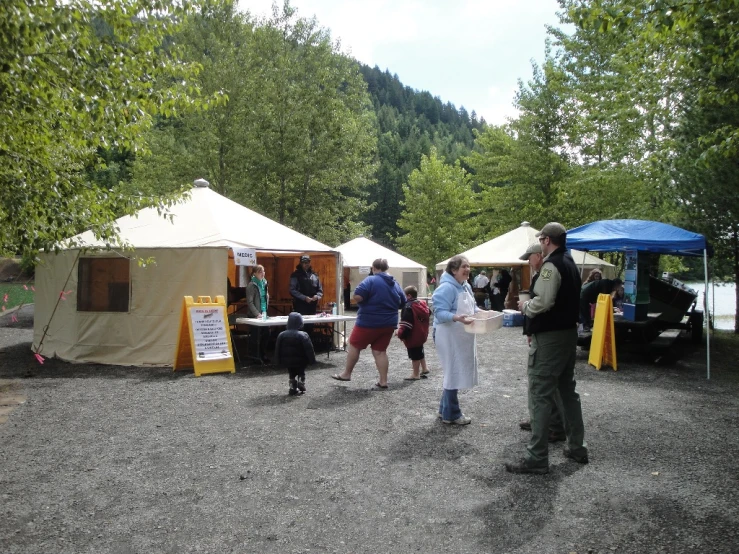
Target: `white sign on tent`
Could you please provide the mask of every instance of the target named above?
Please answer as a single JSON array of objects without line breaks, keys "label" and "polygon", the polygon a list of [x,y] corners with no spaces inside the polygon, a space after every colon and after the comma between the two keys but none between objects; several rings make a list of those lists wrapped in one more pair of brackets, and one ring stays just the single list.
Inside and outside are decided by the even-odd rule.
[{"label": "white sign on tent", "polygon": [[252,248],[233,248],[234,256],[234,261],[236,266],[257,266],[256,254],[256,250]]}]

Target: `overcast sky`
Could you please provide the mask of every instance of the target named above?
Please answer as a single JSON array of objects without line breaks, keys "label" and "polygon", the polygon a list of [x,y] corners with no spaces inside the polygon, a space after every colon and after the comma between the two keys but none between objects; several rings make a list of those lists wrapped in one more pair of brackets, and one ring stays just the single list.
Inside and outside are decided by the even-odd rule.
[{"label": "overcast sky", "polygon": [[[529,80],[531,76],[531,59],[541,64],[544,58],[546,32],[545,25],[559,25],[556,12],[559,8],[557,0],[292,0],[291,4],[301,17],[316,17],[321,27],[328,28],[334,40],[340,39],[343,50],[361,62],[397,74],[403,84],[421,91],[425,90],[458,108],[464,106],[470,113],[474,110],[489,123],[504,123],[506,117],[517,115],[512,103],[518,79]],[[272,0],[238,0],[241,8],[261,17],[271,14]]]}]

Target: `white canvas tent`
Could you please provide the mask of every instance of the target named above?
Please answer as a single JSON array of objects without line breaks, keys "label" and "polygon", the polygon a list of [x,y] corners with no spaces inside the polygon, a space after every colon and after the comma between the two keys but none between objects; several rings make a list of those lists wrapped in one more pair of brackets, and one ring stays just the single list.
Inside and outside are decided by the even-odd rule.
[{"label": "white canvas tent", "polygon": [[[36,271],[36,295],[33,348],[43,355],[73,361],[127,365],[172,365],[184,296],[226,296],[229,270],[234,271],[232,248],[255,248],[259,264],[268,259],[274,271],[270,284],[271,305],[278,291],[286,291],[290,274],[302,253],[311,253],[314,266],[320,264],[326,302],[341,298],[341,255],[329,247],[242,206],[209,189],[206,181],[198,180],[187,198],[171,207],[168,217],[162,217],[154,207],[117,220],[122,245],[112,245],[111,249],[89,250],[76,247],[42,255]],[[89,246],[106,247],[87,231],[74,238],[77,243]]]},{"label": "white canvas tent", "polygon": [[[472,267],[502,267],[504,268],[524,266],[528,263],[519,259],[529,245],[537,241],[536,234],[540,231],[530,226],[529,222],[523,222],[518,228],[488,241],[462,253],[469,261]],[[570,249],[571,255],[582,272],[587,275],[591,269],[602,268],[604,278],[615,278],[615,266],[585,252]],[[449,259],[436,264],[436,271],[443,271]]]},{"label": "white canvas tent", "polygon": [[344,271],[344,276],[349,279],[352,289],[362,281],[368,274],[368,270],[374,260],[380,258],[387,259],[389,266],[388,273],[393,276],[402,288],[412,285],[417,287],[419,297],[427,297],[427,268],[420,264],[400,254],[382,246],[364,237],[358,237],[335,248],[342,254]]}]

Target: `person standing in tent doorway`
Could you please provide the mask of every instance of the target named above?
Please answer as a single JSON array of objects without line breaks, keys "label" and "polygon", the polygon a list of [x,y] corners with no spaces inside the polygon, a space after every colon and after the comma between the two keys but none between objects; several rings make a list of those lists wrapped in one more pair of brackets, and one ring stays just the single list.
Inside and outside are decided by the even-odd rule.
[{"label": "person standing in tent doorway", "polygon": [[[269,292],[267,279],[265,277],[265,267],[257,264],[254,268],[251,279],[246,288],[247,312],[247,318],[266,319],[269,302]],[[261,328],[257,327],[250,334],[250,346],[256,356],[264,363],[269,363],[266,353],[270,337],[270,332],[268,327]]]},{"label": "person standing in tent doorway", "polygon": [[473,290],[478,307],[485,309],[485,301],[488,296],[490,280],[488,278],[484,269],[475,277],[473,284]]},{"label": "person standing in tent doorway", "polygon": [[312,269],[310,256],[302,255],[295,271],[291,274],[289,287],[290,293],[293,298],[294,311],[304,315],[315,315],[317,310],[317,306],[323,295],[322,289],[319,277]]},{"label": "person standing in tent doorway", "polygon": [[495,285],[499,290],[499,298],[498,302],[500,309],[496,309],[497,311],[501,311],[505,308],[505,304],[506,300],[512,280],[512,277],[507,269],[502,269],[498,275],[496,280]]}]

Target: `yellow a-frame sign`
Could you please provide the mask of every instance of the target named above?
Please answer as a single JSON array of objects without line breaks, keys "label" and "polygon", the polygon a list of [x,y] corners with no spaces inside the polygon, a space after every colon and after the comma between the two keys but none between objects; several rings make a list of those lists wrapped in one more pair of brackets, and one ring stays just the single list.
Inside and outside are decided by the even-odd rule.
[{"label": "yellow a-frame sign", "polygon": [[184,296],[173,366],[173,371],[180,369],[193,367],[196,377],[205,374],[228,372],[234,373],[235,369],[230,332],[226,312],[225,298],[218,295],[214,303],[209,296],[200,296],[196,303],[191,296]]},{"label": "yellow a-frame sign", "polygon": [[614,371],[617,370],[617,362],[615,340],[615,333],[613,316],[612,297],[607,294],[599,294],[596,307],[595,318],[593,328],[588,363],[600,370],[602,365],[610,366]]}]

